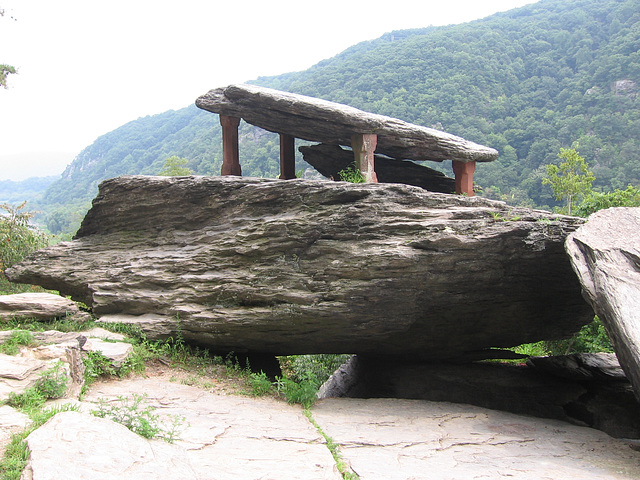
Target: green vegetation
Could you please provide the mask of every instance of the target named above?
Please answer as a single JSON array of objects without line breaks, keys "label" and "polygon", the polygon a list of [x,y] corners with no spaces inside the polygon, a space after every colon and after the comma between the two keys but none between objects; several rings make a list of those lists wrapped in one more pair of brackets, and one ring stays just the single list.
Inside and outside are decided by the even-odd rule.
[{"label": "green vegetation", "polygon": [[4,273],[6,269],[25,258],[29,254],[48,245],[48,236],[29,223],[35,212],[25,212],[26,202],[16,206],[9,204],[0,204],[0,292],[16,293],[31,288],[27,286],[12,284],[6,278]]},{"label": "green vegetation", "polygon": [[309,408],[305,408],[304,413],[307,418],[317,430],[324,438],[326,442],[326,445],[333,457],[339,472],[340,472],[344,480],[358,480],[359,476],[353,472],[340,454],[339,445],[328,435],[327,435],[313,417]]},{"label": "green vegetation", "polygon": [[340,180],[345,181],[352,183],[365,183],[365,179],[361,172],[355,165],[355,163],[349,165],[344,169],[339,171],[338,174]]},{"label": "green vegetation", "polygon": [[62,362],[59,362],[48,370],[44,372],[34,386],[27,389],[22,393],[18,394],[11,392],[8,394],[7,404],[25,413],[31,417],[41,411],[46,400],[61,398],[66,393],[68,380]]},{"label": "green vegetation", "polygon": [[98,403],[98,408],[92,411],[93,415],[100,418],[106,418],[123,425],[133,432],[138,434],[148,439],[157,438],[173,443],[179,439],[178,435],[181,427],[185,421],[184,417],[178,416],[170,416],[171,421],[168,425],[162,422],[159,415],[155,414],[155,408],[146,403],[146,395],[134,394],[130,397],[118,396],[118,404],[111,404],[101,399]]},{"label": "green vegetation", "polygon": [[161,176],[183,176],[192,175],[193,172],[188,168],[186,167],[188,160],[177,156],[173,156],[166,159],[162,169],[159,174]]},{"label": "green vegetation", "polygon": [[32,334],[28,331],[22,330],[14,330],[8,338],[4,342],[0,344],[0,353],[3,353],[7,355],[17,355],[20,350],[19,346],[28,346],[34,344],[34,338]]},{"label": "green vegetation", "polygon": [[6,449],[3,457],[0,463],[0,480],[19,480],[25,467],[29,457],[29,452],[25,440],[28,436],[31,433],[48,421],[53,416],[61,412],[68,411],[78,411],[79,407],[75,405],[65,404],[65,405],[39,410],[31,414],[32,422],[28,428],[17,434],[12,435],[10,442]]},{"label": "green vegetation", "polygon": [[634,187],[630,185],[624,190],[617,189],[612,192],[603,193],[591,191],[587,193],[584,199],[578,206],[575,212],[576,215],[586,217],[599,210],[614,207],[640,207],[640,187]]},{"label": "green vegetation", "polygon": [[[259,78],[253,84],[314,96],[446,131],[497,149],[501,155],[496,162],[479,165],[474,178],[488,197],[504,200],[512,204],[550,209],[560,205],[549,186],[542,184],[546,165],[557,163],[557,153],[577,141],[589,170],[594,173],[593,190],[603,192],[640,185],[640,29],[640,4],[634,0],[546,0],[469,23],[391,32],[375,40],[361,43],[304,71]],[[38,206],[44,213],[37,219],[55,234],[73,231],[80,221],[70,217],[84,214],[101,180],[124,174],[158,174],[167,158],[175,156],[187,160],[185,167],[200,175],[219,175],[222,160],[220,127],[217,115],[191,107],[140,118],[102,136],[79,154],[63,177],[49,188]],[[242,122],[239,130],[241,163],[244,175],[272,178],[278,176],[279,137]],[[305,166],[297,157],[297,171]],[[441,166],[450,174],[450,165]]]},{"label": "green vegetation", "polygon": [[568,149],[560,148],[559,158],[564,161],[559,165],[551,164],[545,166],[546,176],[542,179],[543,184],[548,184],[552,187],[556,200],[566,200],[566,215],[572,215],[572,208],[574,201],[578,198],[583,197],[590,192],[592,184],[595,179],[594,175],[588,168],[584,159],[579,154],[575,148]]}]

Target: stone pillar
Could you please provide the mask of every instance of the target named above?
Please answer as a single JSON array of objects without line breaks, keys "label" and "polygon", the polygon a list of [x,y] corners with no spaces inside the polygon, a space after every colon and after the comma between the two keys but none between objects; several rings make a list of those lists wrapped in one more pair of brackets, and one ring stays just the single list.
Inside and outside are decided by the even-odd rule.
[{"label": "stone pillar", "polygon": [[377,177],[375,171],[374,154],[377,144],[377,134],[353,134],[351,140],[352,148],[354,152],[356,169],[357,167],[364,177],[367,183],[378,183]]},{"label": "stone pillar", "polygon": [[222,127],[223,159],[221,175],[233,175],[242,176],[241,167],[239,161],[239,152],[238,129],[240,118],[220,115],[220,122]]},{"label": "stone pillar", "polygon": [[468,162],[456,161],[452,161],[452,165],[455,176],[456,188],[456,194],[465,194],[470,197],[474,196],[473,183],[473,176],[476,165],[475,161]]},{"label": "stone pillar", "polygon": [[280,133],[280,175],[279,179],[296,179],[295,166],[295,137],[286,134]]}]

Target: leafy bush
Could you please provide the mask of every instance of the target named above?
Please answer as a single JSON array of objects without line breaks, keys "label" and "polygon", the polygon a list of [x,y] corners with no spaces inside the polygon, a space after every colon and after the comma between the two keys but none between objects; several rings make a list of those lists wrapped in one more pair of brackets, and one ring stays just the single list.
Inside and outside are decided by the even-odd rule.
[{"label": "leafy bush", "polygon": [[272,383],[264,372],[258,373],[251,373],[249,376],[249,382],[254,396],[261,396],[266,395],[271,392]]},{"label": "leafy bush", "polygon": [[339,171],[338,173],[340,180],[345,181],[352,183],[365,183],[365,179],[360,170],[356,167],[355,163],[352,163],[344,169]]},{"label": "leafy bush", "polygon": [[316,394],[320,385],[317,379],[314,375],[309,373],[306,377],[298,381],[297,382],[287,377],[278,377],[276,383],[277,390],[284,396],[288,403],[295,403],[300,404],[307,409],[309,407],[315,402],[317,398]]},{"label": "leafy bush", "polygon": [[133,394],[131,398],[119,396],[117,405],[112,405],[101,399],[98,401],[98,409],[90,412],[95,416],[112,420],[123,425],[133,432],[149,439],[154,438],[159,438],[171,443],[178,439],[177,435],[180,427],[184,422],[184,417],[173,416],[171,424],[167,426],[160,421],[160,416],[154,413],[155,408],[146,403],[146,395]]},{"label": "leafy bush", "polygon": [[5,270],[24,259],[29,254],[48,245],[49,241],[48,236],[36,228],[30,225],[30,220],[35,213],[23,211],[26,205],[26,201],[17,206],[5,203],[0,204],[0,290],[11,292],[24,291],[24,287],[10,283],[5,276]]},{"label": "leafy bush", "polygon": [[599,210],[614,207],[640,207],[640,187],[635,187],[630,185],[624,190],[617,189],[611,192],[603,193],[591,191],[578,206],[575,213],[580,216],[586,217]]}]

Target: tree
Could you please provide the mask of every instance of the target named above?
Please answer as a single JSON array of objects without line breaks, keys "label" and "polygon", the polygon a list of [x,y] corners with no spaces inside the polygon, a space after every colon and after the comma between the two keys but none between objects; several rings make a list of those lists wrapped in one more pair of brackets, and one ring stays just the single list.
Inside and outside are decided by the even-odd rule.
[{"label": "tree", "polygon": [[572,205],[577,198],[585,195],[591,191],[591,186],[595,178],[592,171],[589,170],[584,158],[580,156],[576,149],[578,145],[574,145],[574,148],[567,149],[561,148],[558,157],[565,161],[558,165],[551,164],[545,166],[546,176],[541,183],[550,185],[553,190],[556,200],[561,200],[566,199],[566,211],[568,215],[572,215]]},{"label": "tree", "polygon": [[602,193],[598,192],[591,192],[587,194],[581,203],[576,207],[576,215],[586,217],[599,210],[614,207],[640,207],[640,187],[636,187],[629,185],[625,190],[617,189],[611,192]]},{"label": "tree", "polygon": [[[16,69],[12,66],[5,64],[0,64],[0,86],[7,88],[7,76],[10,74],[16,74]],[[0,8],[0,17],[5,15],[4,10]]]},{"label": "tree", "polygon": [[0,286],[4,291],[9,285],[10,289],[15,289],[15,285],[11,286],[4,275],[5,269],[20,261],[29,254],[48,245],[49,240],[46,234],[31,225],[30,220],[35,213],[23,211],[27,203],[24,202],[17,206],[9,204],[0,204],[0,209],[7,213],[0,213]]},{"label": "tree", "polygon": [[183,176],[192,175],[193,173],[190,169],[185,166],[189,160],[176,156],[171,157],[166,159],[163,168],[158,175],[165,176]]}]

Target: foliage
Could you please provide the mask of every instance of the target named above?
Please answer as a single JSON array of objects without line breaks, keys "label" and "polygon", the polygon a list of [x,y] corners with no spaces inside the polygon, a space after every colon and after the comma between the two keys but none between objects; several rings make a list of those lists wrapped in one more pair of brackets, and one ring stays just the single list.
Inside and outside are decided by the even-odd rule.
[{"label": "foliage", "polygon": [[581,328],[579,332],[569,339],[549,341],[543,341],[530,344],[525,344],[512,349],[517,353],[530,356],[568,355],[575,353],[586,353],[613,352],[613,346],[604,326],[598,316],[595,316],[593,321]]},{"label": "foliage", "polygon": [[79,411],[79,406],[70,404],[66,404],[46,409],[42,409],[32,412],[32,422],[29,427],[21,432],[12,435],[9,443],[0,462],[0,479],[5,480],[16,480],[20,479],[29,457],[29,452],[25,440],[28,435],[40,427],[56,414],[67,411]]},{"label": "foliage", "polygon": [[186,167],[188,160],[177,156],[173,156],[166,159],[162,169],[159,173],[160,176],[185,176],[192,175],[193,172],[188,168]]},{"label": "foliage", "polygon": [[365,183],[365,179],[361,172],[355,165],[355,163],[352,163],[342,170],[341,169],[338,173],[340,180],[345,181],[352,183]]},{"label": "foliage", "polygon": [[[0,86],[8,89],[7,80],[7,76],[10,74],[15,74],[17,73],[16,69],[12,66],[5,64],[0,64]],[[4,9],[0,8],[0,17],[4,17],[5,13]]]},{"label": "foliage", "polygon": [[23,259],[29,254],[48,245],[48,236],[38,229],[30,225],[30,220],[35,213],[24,211],[26,201],[16,206],[4,203],[0,205],[0,289],[12,291],[18,289],[18,287],[9,283],[4,274],[5,270]]},{"label": "foliage", "polygon": [[130,398],[122,396],[118,396],[118,404],[110,404],[102,399],[99,400],[97,409],[90,412],[95,416],[101,418],[106,418],[123,425],[133,432],[138,434],[148,439],[155,438],[159,438],[173,444],[178,438],[180,428],[185,421],[184,417],[176,416],[171,416],[171,422],[167,425],[160,420],[160,416],[155,413],[155,408],[146,403],[146,395],[133,394]]},{"label": "foliage", "polygon": [[255,396],[261,396],[266,395],[271,392],[272,384],[268,377],[263,371],[259,373],[251,373],[249,376],[249,382],[251,387],[252,395]]},{"label": "foliage", "polygon": [[[577,140],[597,179],[592,186],[603,191],[640,185],[640,5],[636,0],[546,0],[464,24],[390,32],[375,40],[363,42],[304,71],[257,79],[254,84],[314,96],[446,131],[499,150],[499,160],[479,166],[474,177],[487,196],[503,199],[513,204],[549,208],[559,205],[548,188],[542,185],[543,165],[554,163],[559,148],[569,148]],[[124,174],[157,174],[167,157],[176,156],[189,159],[186,166],[198,175],[219,175],[222,160],[221,131],[217,115],[192,107],[141,118],[104,135],[80,153],[60,180],[50,186],[39,206],[48,216],[53,211],[62,211],[67,218],[72,210],[83,215],[101,180]],[[273,178],[278,175],[279,137],[242,122],[239,133],[243,175]],[[298,155],[296,169],[304,168]]]},{"label": "foliage", "polygon": [[34,386],[27,389],[23,392],[19,394],[10,391],[7,400],[7,404],[31,416],[40,411],[46,400],[60,398],[66,394],[68,379],[61,362],[57,362],[53,367],[42,374]]},{"label": "foliage", "polygon": [[65,370],[63,362],[59,361],[53,367],[42,374],[36,383],[35,388],[47,399],[53,399],[62,398],[66,392],[69,379]]},{"label": "foliage", "polygon": [[624,190],[617,189],[611,192],[603,193],[593,191],[589,192],[578,206],[575,212],[578,216],[586,217],[599,210],[614,207],[640,207],[640,187],[635,187],[630,185]]},{"label": "foliage", "polygon": [[561,148],[558,156],[563,161],[559,166],[552,164],[546,165],[546,176],[542,179],[543,184],[547,184],[551,186],[554,192],[554,196],[558,200],[566,199],[566,214],[571,215],[574,201],[578,198],[587,194],[591,191],[591,186],[595,178],[593,174],[589,169],[583,157],[581,157],[575,148],[567,149]]},{"label": "foliage", "polygon": [[288,403],[295,403],[300,404],[306,408],[310,407],[317,399],[316,394],[320,385],[321,385],[315,375],[309,372],[302,379],[295,381],[285,376],[276,378],[276,388],[278,392],[284,396]]},{"label": "foliage", "polygon": [[25,330],[14,330],[11,334],[0,346],[0,352],[9,355],[17,355],[20,351],[19,347],[24,346],[33,345],[35,341],[33,335],[29,332]]},{"label": "foliage", "polygon": [[296,355],[279,357],[279,362],[284,375],[297,382],[304,380],[308,375],[312,375],[317,381],[320,386],[323,383],[344,363],[352,356],[349,354],[317,354],[315,355]]}]

